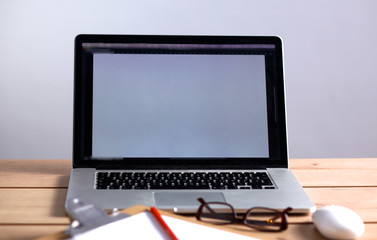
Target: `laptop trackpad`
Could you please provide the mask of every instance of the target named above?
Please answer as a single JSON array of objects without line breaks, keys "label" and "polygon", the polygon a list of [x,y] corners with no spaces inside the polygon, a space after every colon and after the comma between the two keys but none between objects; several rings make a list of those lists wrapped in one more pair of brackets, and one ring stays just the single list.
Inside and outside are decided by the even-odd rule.
[{"label": "laptop trackpad", "polygon": [[207,202],[217,201],[218,202],[225,202],[225,199],[222,193],[218,192],[217,193],[209,192],[202,192],[155,192],[154,195],[155,203],[157,208],[166,209],[174,209],[175,212],[185,213],[189,213],[196,212],[200,204],[200,202],[196,199],[203,198]]}]

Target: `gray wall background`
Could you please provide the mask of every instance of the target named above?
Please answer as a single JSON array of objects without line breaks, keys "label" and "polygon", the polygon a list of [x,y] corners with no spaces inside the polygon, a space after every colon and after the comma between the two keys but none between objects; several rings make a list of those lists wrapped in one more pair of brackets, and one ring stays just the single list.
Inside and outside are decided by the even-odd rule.
[{"label": "gray wall background", "polygon": [[0,158],[41,158],[52,159],[71,158],[72,140],[73,39],[79,33],[149,34],[195,34],[218,35],[279,35],[284,39],[286,90],[290,157],[297,158],[368,157],[377,157],[377,29],[377,1],[373,0],[285,0],[263,0],[192,0],[188,1],[172,0],[148,1],[144,0],[130,1],[69,0],[63,1],[37,0],[0,0]]}]

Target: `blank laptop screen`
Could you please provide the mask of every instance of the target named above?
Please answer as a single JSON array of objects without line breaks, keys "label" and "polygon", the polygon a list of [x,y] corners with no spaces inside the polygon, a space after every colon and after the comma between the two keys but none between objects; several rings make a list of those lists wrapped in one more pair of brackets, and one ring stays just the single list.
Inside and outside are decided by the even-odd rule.
[{"label": "blank laptop screen", "polygon": [[104,52],[93,52],[93,97],[92,130],[92,158],[116,157],[132,157],[205,158],[249,157],[258,158],[269,158],[269,151],[266,86],[266,62],[264,54],[179,54]]}]

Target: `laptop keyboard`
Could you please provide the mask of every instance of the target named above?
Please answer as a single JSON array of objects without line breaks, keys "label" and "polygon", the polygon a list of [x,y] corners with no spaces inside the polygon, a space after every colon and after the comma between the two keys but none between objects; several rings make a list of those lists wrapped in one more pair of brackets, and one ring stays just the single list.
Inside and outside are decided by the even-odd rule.
[{"label": "laptop keyboard", "polygon": [[135,190],[156,189],[275,189],[275,188],[269,176],[266,172],[191,172],[187,173],[177,172],[96,172],[96,189],[131,189]]}]

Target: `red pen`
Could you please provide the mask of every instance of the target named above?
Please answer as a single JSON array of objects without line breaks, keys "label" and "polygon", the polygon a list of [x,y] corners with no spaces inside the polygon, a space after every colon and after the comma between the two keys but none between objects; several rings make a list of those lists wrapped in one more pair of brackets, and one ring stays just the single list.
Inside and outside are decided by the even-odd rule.
[{"label": "red pen", "polygon": [[172,240],[178,240],[178,239],[174,233],[172,231],[167,224],[163,219],[161,215],[158,210],[154,207],[151,207],[151,211],[152,213],[161,225],[166,231],[170,236]]}]

